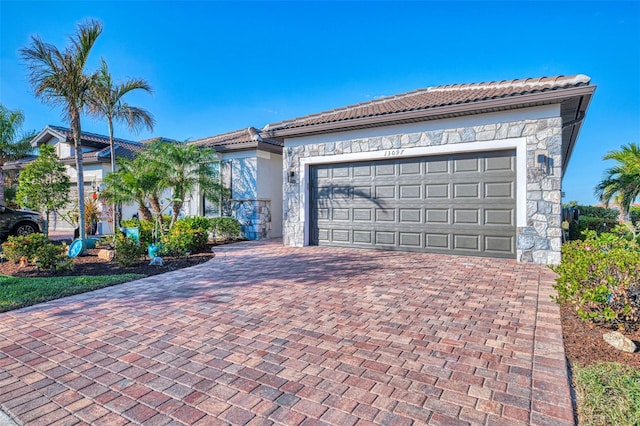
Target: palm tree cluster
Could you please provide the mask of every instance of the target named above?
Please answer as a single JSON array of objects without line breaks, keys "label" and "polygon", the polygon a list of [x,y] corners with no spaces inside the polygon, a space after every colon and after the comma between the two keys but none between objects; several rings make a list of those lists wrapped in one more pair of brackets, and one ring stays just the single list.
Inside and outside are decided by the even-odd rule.
[{"label": "palm tree cluster", "polygon": [[627,145],[623,145],[621,149],[608,152],[603,158],[605,160],[612,160],[616,161],[616,165],[606,170],[603,180],[598,184],[595,190],[596,196],[608,206],[612,200],[619,204],[621,216],[626,218],[629,212],[632,203],[640,197],[640,146],[634,143],[630,143]]},{"label": "palm tree cluster", "polygon": [[115,149],[113,135],[113,121],[125,123],[133,132],[143,127],[153,130],[153,117],[145,110],[128,105],[123,100],[125,95],[135,90],[151,92],[151,88],[144,80],[134,79],[115,84],[103,59],[100,70],[90,73],[85,72],[89,55],[96,41],[102,32],[102,24],[96,21],[89,21],[79,25],[77,31],[70,39],[70,44],[66,49],[62,50],[36,36],[32,37],[31,43],[28,47],[21,49],[21,55],[27,64],[30,80],[36,96],[48,104],[61,107],[63,111],[63,119],[70,124],[73,135],[77,176],[79,222],[80,238],[85,239],[84,209],[84,185],[81,134],[81,112],[87,112],[94,116],[107,119],[111,152],[112,171],[115,171]]},{"label": "palm tree cluster", "polygon": [[[118,158],[118,171],[108,175],[105,180],[105,189],[100,196],[114,204],[125,204],[134,202],[138,204],[140,217],[145,220],[152,221],[154,215],[162,222],[162,211],[170,205],[172,210],[170,228],[176,222],[187,197],[198,190],[211,201],[216,201],[225,193],[219,178],[219,168],[215,166],[219,161],[217,154],[213,149],[200,147],[183,143],[157,140],[147,147],[134,159]],[[166,191],[170,192],[168,199],[169,205],[164,206],[161,198]]]}]

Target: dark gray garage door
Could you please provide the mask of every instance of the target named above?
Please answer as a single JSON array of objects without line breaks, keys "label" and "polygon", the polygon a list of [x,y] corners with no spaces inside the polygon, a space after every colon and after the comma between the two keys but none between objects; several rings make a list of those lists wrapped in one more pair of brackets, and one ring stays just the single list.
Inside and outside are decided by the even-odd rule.
[{"label": "dark gray garage door", "polygon": [[332,164],[312,166],[310,170],[310,244],[341,246],[515,258],[516,184],[515,151],[506,151]]}]

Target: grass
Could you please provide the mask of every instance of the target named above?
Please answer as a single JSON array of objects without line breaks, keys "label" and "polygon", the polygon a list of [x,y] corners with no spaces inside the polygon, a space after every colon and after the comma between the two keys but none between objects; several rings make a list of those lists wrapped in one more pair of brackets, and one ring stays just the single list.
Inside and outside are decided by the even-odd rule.
[{"label": "grass", "polygon": [[0,275],[0,313],[72,295],[86,292],[130,281],[144,277],[144,275],[134,274],[121,274],[95,277],[87,276],[73,276],[42,278],[24,278]]},{"label": "grass", "polygon": [[573,366],[573,379],[577,402],[579,423],[587,426],[612,425],[624,426],[640,425],[640,371],[635,368],[618,363],[608,362],[585,367]]}]

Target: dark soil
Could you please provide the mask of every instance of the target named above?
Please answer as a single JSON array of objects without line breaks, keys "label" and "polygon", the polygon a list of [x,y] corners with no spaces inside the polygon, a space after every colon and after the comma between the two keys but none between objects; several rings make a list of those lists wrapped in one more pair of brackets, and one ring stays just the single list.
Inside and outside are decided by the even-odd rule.
[{"label": "dark soil", "polygon": [[[594,364],[598,362],[616,362],[634,367],[640,368],[640,353],[637,349],[635,353],[629,353],[617,350],[603,340],[603,335],[614,330],[599,326],[590,322],[581,320],[573,310],[568,306],[561,306],[561,319],[565,349],[567,358],[572,365],[577,364],[581,366],[586,366]],[[621,332],[627,337],[635,342],[636,346],[640,348],[640,329],[633,332]]]},{"label": "dark soil", "polygon": [[[33,266],[20,266],[11,262],[0,263],[0,274],[24,277],[70,276],[85,275],[93,276],[132,273],[150,276],[180,269],[203,263],[216,256],[212,251],[213,245],[209,245],[202,252],[189,255],[188,257],[163,257],[164,266],[150,266],[148,258],[140,261],[137,265],[129,267],[119,267],[114,263],[98,258],[98,249],[88,250],[88,254],[74,259],[74,269],[70,271],[65,271],[54,273],[39,270]],[[612,330],[581,320],[570,307],[562,306],[561,311],[562,326],[566,355],[570,363],[585,366],[602,361],[612,361],[640,368],[640,350],[632,354],[616,350],[603,340],[602,335]],[[640,347],[640,330],[623,333]]]}]

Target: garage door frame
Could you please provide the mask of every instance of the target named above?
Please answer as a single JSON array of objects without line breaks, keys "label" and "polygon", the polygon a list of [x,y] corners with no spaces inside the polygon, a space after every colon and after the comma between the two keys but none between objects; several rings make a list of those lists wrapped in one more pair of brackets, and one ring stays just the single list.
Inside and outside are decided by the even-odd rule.
[{"label": "garage door frame", "polygon": [[385,150],[301,158],[299,182],[301,190],[300,197],[300,221],[303,225],[304,233],[304,245],[308,246],[310,242],[310,224],[311,220],[310,203],[310,192],[311,188],[309,176],[309,168],[314,165],[375,160],[431,156],[449,154],[459,154],[516,149],[516,228],[526,227],[526,165],[526,138],[516,138],[477,142],[451,144],[425,147],[403,148],[394,148]]}]

